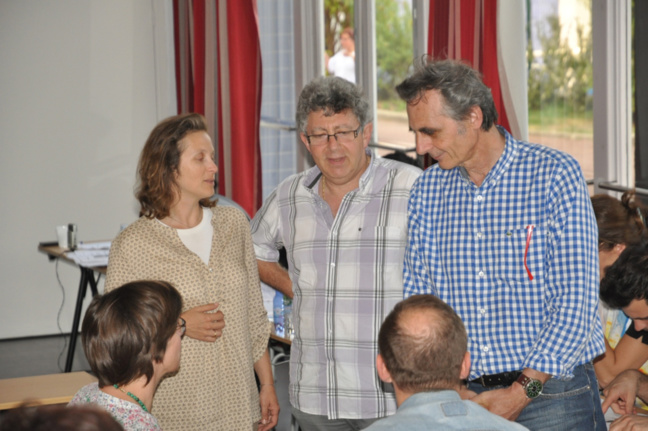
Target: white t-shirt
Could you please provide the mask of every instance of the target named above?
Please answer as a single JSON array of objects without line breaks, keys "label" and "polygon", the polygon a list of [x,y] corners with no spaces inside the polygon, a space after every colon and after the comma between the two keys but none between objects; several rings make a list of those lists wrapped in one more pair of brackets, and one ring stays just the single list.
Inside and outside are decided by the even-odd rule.
[{"label": "white t-shirt", "polygon": [[200,257],[203,262],[208,266],[211,250],[211,246],[213,235],[213,227],[211,223],[212,215],[212,211],[208,208],[203,208],[203,216],[201,222],[195,227],[187,229],[176,229],[180,238],[185,246],[191,251]]},{"label": "white t-shirt", "polygon": [[355,55],[348,55],[350,56],[344,55],[343,50],[339,50],[334,56],[329,59],[328,66],[328,71],[335,76],[340,77],[349,81],[355,84],[356,80],[355,75]]}]

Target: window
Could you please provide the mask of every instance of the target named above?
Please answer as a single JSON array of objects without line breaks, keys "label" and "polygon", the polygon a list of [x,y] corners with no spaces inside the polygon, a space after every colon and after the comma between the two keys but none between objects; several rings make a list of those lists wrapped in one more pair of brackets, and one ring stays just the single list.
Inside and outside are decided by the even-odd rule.
[{"label": "window", "polygon": [[591,5],[589,0],[532,0],[527,3],[530,9],[527,14],[528,47],[527,52],[528,81],[529,125],[529,141],[551,147],[569,153],[577,159],[587,179],[594,179],[593,128],[593,94]]}]

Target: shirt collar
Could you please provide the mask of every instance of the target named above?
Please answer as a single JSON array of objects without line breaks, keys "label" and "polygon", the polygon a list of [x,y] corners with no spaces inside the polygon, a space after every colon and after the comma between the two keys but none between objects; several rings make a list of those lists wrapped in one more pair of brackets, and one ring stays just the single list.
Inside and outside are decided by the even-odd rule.
[{"label": "shirt collar", "polygon": [[[505,137],[505,147],[502,154],[496,163],[486,176],[480,188],[487,188],[496,184],[507,169],[514,157],[518,151],[518,141],[513,138],[502,126],[497,125],[497,130]],[[458,169],[462,177],[467,181],[474,185],[474,184],[470,179],[466,169],[461,165]]]}]

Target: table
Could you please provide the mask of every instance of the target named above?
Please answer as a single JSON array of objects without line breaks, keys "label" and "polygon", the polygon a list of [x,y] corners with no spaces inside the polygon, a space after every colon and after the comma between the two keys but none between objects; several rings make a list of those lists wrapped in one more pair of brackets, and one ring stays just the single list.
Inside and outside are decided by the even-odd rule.
[{"label": "table", "polygon": [[[92,290],[93,295],[97,295],[98,292],[97,285],[99,278],[102,274],[106,274],[107,267],[85,267],[78,265],[71,259],[65,255],[66,250],[58,246],[57,243],[40,243],[38,247],[39,251],[47,255],[50,260],[60,259],[78,267],[81,273],[74,314],[73,322],[70,334],[70,339],[64,372],[67,373],[71,372],[74,354],[79,328],[83,303],[88,287]],[[95,279],[95,272],[97,275]]]},{"label": "table", "polygon": [[0,380],[0,410],[16,408],[26,401],[42,404],[58,404],[69,403],[79,389],[86,385],[98,381],[95,377],[86,372],[75,372],[73,373],[65,373],[37,376],[6,379]]}]

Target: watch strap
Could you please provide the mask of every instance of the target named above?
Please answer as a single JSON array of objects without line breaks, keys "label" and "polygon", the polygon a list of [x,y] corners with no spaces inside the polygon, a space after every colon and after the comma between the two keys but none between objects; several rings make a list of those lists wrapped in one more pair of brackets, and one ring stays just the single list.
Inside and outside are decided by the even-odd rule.
[{"label": "watch strap", "polygon": [[521,384],[524,390],[527,397],[533,399],[540,395],[542,393],[543,385],[540,380],[534,379],[528,376],[523,373],[522,372],[516,381]]}]

